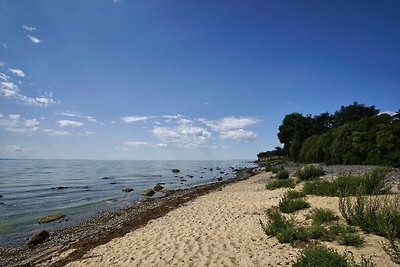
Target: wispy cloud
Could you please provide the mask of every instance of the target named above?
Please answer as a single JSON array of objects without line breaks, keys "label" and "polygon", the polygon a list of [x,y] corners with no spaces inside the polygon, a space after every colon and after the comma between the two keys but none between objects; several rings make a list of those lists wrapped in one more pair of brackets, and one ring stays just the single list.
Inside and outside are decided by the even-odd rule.
[{"label": "wispy cloud", "polygon": [[52,93],[48,93],[44,95],[37,97],[31,97],[21,94],[18,85],[12,82],[7,80],[7,81],[0,82],[0,95],[6,98],[12,99],[21,104],[31,106],[39,106],[46,107],[53,104],[58,103],[58,101],[54,100],[52,97]]},{"label": "wispy cloud", "polygon": [[34,27],[28,26],[27,25],[23,25],[22,28],[25,30],[29,31],[33,31],[38,30]]},{"label": "wispy cloud", "polygon": [[122,146],[117,146],[116,149],[126,151],[132,148],[137,147],[148,147],[159,148],[163,148],[168,146],[168,144],[162,143],[155,143],[143,141],[125,141]]},{"label": "wispy cloud", "polygon": [[121,118],[125,123],[130,123],[134,122],[145,121],[153,117],[147,116],[126,116]]},{"label": "wispy cloud", "polygon": [[70,135],[70,132],[64,130],[60,131],[61,130],[47,129],[43,129],[43,132],[47,133],[48,135],[57,136],[65,136]]},{"label": "wispy cloud", "polygon": [[58,123],[60,127],[78,127],[83,126],[83,123],[81,122],[69,120],[58,120],[57,123]]},{"label": "wispy cloud", "polygon": [[42,41],[38,38],[34,36],[30,35],[27,35],[28,38],[35,44],[41,43]]},{"label": "wispy cloud", "polygon": [[387,114],[391,116],[393,116],[397,114],[397,112],[395,111],[382,111],[378,114],[380,115],[381,114]]},{"label": "wispy cloud", "polygon": [[239,129],[237,130],[233,130],[221,132],[220,135],[221,139],[231,139],[239,141],[251,141],[256,139],[257,138],[257,134],[252,131],[248,131],[243,129]]},{"label": "wispy cloud", "polygon": [[6,65],[6,62],[2,61],[0,61],[0,67],[2,67]]},{"label": "wispy cloud", "polygon": [[0,80],[7,81],[9,81],[7,80],[11,78],[5,74],[1,72],[0,73]]},{"label": "wispy cloud", "polygon": [[7,116],[7,115],[0,114],[0,126],[6,131],[19,133],[34,132],[38,131],[40,128],[39,126],[40,122],[36,119],[25,119],[19,114],[11,114]]},{"label": "wispy cloud", "polygon": [[10,69],[12,68],[8,69],[11,73],[19,77],[25,77],[25,73],[20,69]]},{"label": "wispy cloud", "polygon": [[223,118],[219,120],[215,120],[199,119],[198,120],[215,131],[226,131],[234,129],[240,129],[245,128],[252,125],[258,124],[261,120],[251,117],[239,117],[229,116]]},{"label": "wispy cloud", "polygon": [[85,119],[89,122],[96,123],[98,123],[97,119],[96,119],[92,116],[90,116],[84,115],[78,112],[74,111],[66,111],[64,112],[56,112],[55,115],[69,117],[77,118],[81,118]]}]

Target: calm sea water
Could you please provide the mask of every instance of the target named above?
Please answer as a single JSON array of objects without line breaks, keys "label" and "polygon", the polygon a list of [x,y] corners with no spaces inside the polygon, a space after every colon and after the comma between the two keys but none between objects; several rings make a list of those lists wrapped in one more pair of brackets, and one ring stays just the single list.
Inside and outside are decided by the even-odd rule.
[{"label": "calm sea water", "polygon": [[[53,230],[72,225],[101,211],[107,211],[123,207],[142,198],[141,194],[144,189],[151,188],[158,183],[163,183],[164,187],[173,189],[190,187],[201,184],[205,184],[217,181],[217,177],[223,177],[224,180],[234,178],[234,168],[251,167],[255,165],[249,161],[242,160],[228,161],[113,161],[81,160],[0,160],[0,223],[0,246],[20,244],[24,242],[26,237],[31,235],[39,229]],[[37,219],[48,214],[59,212],[65,214],[67,219],[42,225],[37,224]],[[120,191],[125,187],[133,187],[134,191],[127,193]],[[181,173],[172,173],[171,169],[180,169]],[[155,197],[162,195],[162,193],[157,193]]]}]

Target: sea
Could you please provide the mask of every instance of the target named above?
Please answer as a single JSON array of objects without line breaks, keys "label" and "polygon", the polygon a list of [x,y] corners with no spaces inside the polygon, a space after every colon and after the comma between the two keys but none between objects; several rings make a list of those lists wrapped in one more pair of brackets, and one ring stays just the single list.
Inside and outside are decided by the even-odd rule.
[{"label": "sea", "polygon": [[[180,189],[217,182],[219,177],[226,181],[235,177],[235,169],[251,167],[256,165],[250,160],[194,161],[140,161],[118,160],[12,160],[0,160],[0,247],[20,245],[24,243],[26,239],[40,229],[51,231],[74,225],[99,213],[110,211],[125,207],[143,199],[142,193],[144,189],[152,188],[159,182],[163,187],[171,189]],[[55,213],[61,213],[67,215],[63,219],[45,224],[38,224],[38,218]],[[122,189],[128,187],[133,188],[133,192],[123,192]],[[152,197],[160,197],[164,193],[158,192]],[[174,173],[171,169],[179,169],[180,173]]]}]

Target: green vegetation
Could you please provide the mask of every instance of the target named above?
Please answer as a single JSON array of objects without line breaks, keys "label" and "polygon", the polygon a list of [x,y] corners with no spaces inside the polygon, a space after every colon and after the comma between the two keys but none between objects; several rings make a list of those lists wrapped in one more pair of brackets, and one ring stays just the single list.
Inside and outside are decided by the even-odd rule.
[{"label": "green vegetation", "polygon": [[278,172],[285,169],[283,167],[273,166],[266,166],[265,169],[266,172],[271,172],[275,174],[280,173]]},{"label": "green vegetation", "polygon": [[330,249],[324,246],[320,245],[313,245],[305,248],[300,255],[297,260],[292,266],[295,267],[349,267],[370,267],[377,266],[369,259],[362,257],[360,264],[355,262],[354,258],[350,257],[350,258],[345,255],[339,254],[336,250]]},{"label": "green vegetation", "polygon": [[300,194],[302,193],[292,190],[285,192],[284,196],[280,199],[279,206],[280,211],[284,213],[291,213],[298,210],[311,207],[310,206],[310,205],[304,198],[298,197],[303,194]]},{"label": "green vegetation", "polygon": [[[285,116],[282,123],[279,127],[278,137],[280,142],[284,144],[284,148],[279,150],[279,153],[287,156],[293,160],[307,163],[318,162],[324,162],[328,164],[361,164],[380,165],[400,167],[400,119],[400,111],[393,116],[383,113],[379,115],[379,110],[372,106],[369,107],[356,102],[346,107],[343,106],[333,114],[325,113],[320,114],[313,117],[310,115],[304,116],[299,113],[292,113]],[[276,154],[278,151],[270,151]]]},{"label": "green vegetation", "polygon": [[342,174],[337,178],[331,181],[323,180],[318,180],[308,181],[304,184],[303,191],[306,194],[310,194],[324,196],[352,196],[356,195],[360,193],[368,195],[379,194],[385,194],[389,192],[391,188],[391,183],[386,179],[386,175],[391,170],[387,168],[377,167],[370,172],[362,176],[354,176],[347,174]]},{"label": "green vegetation", "polygon": [[309,164],[305,166],[298,170],[296,174],[299,179],[303,181],[308,180],[312,180],[317,178],[324,174],[324,172],[322,168],[319,164]]},{"label": "green vegetation", "polygon": [[294,180],[292,179],[275,179],[273,180],[267,184],[266,183],[266,188],[269,190],[274,190],[278,188],[294,188],[295,184]]},{"label": "green vegetation", "polygon": [[359,195],[355,197],[342,197],[339,201],[339,208],[342,215],[349,224],[358,226],[363,230],[367,232],[377,234],[381,236],[392,238],[400,238],[400,196],[398,195],[393,197],[385,196],[371,196]]},{"label": "green vegetation", "polygon": [[321,224],[337,220],[338,218],[332,210],[321,208],[314,208],[311,212],[311,219],[313,219],[313,223],[317,224]]},{"label": "green vegetation", "polygon": [[400,239],[392,237],[388,237],[390,238],[386,238],[385,242],[383,244],[383,248],[385,251],[390,257],[392,261],[398,264],[400,264]]},{"label": "green vegetation", "polygon": [[277,174],[275,178],[278,179],[288,179],[289,177],[289,172],[287,170],[283,169],[284,170],[280,170]]},{"label": "green vegetation", "polygon": [[365,241],[364,237],[361,236],[355,233],[342,233],[338,236],[339,244],[348,246],[361,247],[364,245]]},{"label": "green vegetation", "polygon": [[363,244],[363,238],[357,235],[354,228],[343,224],[337,223],[336,222],[326,226],[314,222],[311,226],[303,226],[298,224],[292,216],[288,218],[283,215],[277,208],[272,208],[267,211],[268,220],[266,224],[260,222],[264,231],[267,235],[275,236],[280,243],[294,243],[297,241],[309,242],[313,239],[316,239],[324,241],[329,241],[348,242],[345,244],[350,245],[360,246]]}]

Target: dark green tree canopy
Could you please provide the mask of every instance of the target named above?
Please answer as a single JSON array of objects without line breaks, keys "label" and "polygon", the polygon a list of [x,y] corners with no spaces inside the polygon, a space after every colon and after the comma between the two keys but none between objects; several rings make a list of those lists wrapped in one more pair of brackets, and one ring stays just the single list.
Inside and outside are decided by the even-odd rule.
[{"label": "dark green tree canopy", "polygon": [[334,127],[337,127],[343,125],[348,122],[354,121],[358,121],[364,118],[367,118],[378,114],[379,110],[374,107],[376,106],[372,106],[368,107],[363,104],[360,104],[356,102],[354,102],[354,103],[346,107],[342,106],[340,110],[336,111],[333,117],[333,123]]}]

